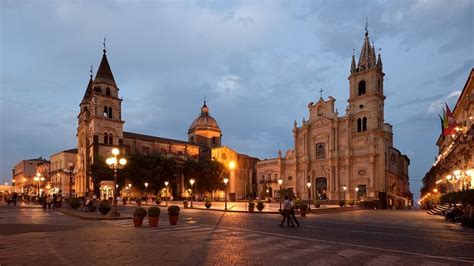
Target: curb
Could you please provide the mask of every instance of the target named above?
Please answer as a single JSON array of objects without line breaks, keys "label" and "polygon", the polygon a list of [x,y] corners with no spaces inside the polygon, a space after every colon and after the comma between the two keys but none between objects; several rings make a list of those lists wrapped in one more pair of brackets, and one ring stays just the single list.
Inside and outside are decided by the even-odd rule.
[{"label": "curb", "polygon": [[132,217],[131,216],[121,217],[106,217],[108,216],[100,217],[90,217],[84,216],[70,212],[59,209],[58,208],[58,212],[60,212],[66,215],[85,220],[96,220],[94,221],[103,220],[121,220],[132,219]]}]

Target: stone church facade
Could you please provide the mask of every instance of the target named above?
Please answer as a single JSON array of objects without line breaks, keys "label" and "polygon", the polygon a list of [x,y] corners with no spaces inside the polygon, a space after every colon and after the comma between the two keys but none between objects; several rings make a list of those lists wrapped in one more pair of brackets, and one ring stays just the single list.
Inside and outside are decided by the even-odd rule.
[{"label": "stone church facade", "polygon": [[370,44],[367,30],[358,62],[353,54],[349,78],[349,95],[348,104],[345,116],[340,116],[334,105],[335,99],[330,96],[326,100],[321,97],[317,102],[310,102],[308,106],[309,120],[304,119],[299,126],[295,120],[293,128],[294,148],[286,152],[284,157],[280,151],[277,158],[257,162],[257,173],[259,188],[272,191],[269,196],[278,196],[279,185],[277,181],[280,177],[283,181],[282,188],[292,189],[299,198],[327,198],[331,200],[378,200],[382,205],[403,206],[411,204],[412,196],[409,190],[408,167],[410,162],[408,157],[393,147],[393,139],[392,126],[384,121],[384,76],[381,55],[376,56],[374,47]]},{"label": "stone church facade", "polygon": [[[91,194],[93,190],[93,178],[91,172],[91,165],[100,157],[104,159],[112,156],[111,151],[113,147],[119,147],[123,156],[140,153],[144,154],[159,153],[169,156],[173,156],[183,160],[189,157],[196,158],[200,155],[200,146],[184,141],[158,137],[123,131],[125,121],[122,120],[122,98],[119,97],[119,89],[115,81],[104,49],[102,58],[94,80],[91,74],[86,91],[80,105],[80,111],[78,117],[77,140],[78,155],[75,167],[77,171],[74,187],[76,195],[84,195]],[[178,177],[174,180],[170,180],[170,188],[178,195],[183,193],[184,189]],[[109,193],[113,196],[113,189],[109,189]]]}]

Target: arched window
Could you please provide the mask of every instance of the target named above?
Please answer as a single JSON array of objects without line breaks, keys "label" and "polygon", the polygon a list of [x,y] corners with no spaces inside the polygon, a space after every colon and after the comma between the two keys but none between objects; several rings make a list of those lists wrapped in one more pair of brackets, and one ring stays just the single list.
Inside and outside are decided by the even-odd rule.
[{"label": "arched window", "polygon": [[359,117],[359,119],[357,119],[357,132],[361,132],[362,130],[362,121]]},{"label": "arched window", "polygon": [[106,87],[106,95],[109,96],[111,95],[110,90],[110,88],[108,87]]},{"label": "arched window", "polygon": [[109,107],[108,110],[108,117],[111,118],[112,118],[112,107]]},{"label": "arched window", "polygon": [[103,112],[104,117],[108,117],[108,107],[106,106],[104,106],[104,114]]},{"label": "arched window", "polygon": [[109,141],[108,141],[110,145],[111,145],[115,144],[113,142],[113,135],[111,132],[109,135]]},{"label": "arched window", "polygon": [[366,94],[366,82],[363,80],[359,82],[358,89],[358,95],[360,96]]},{"label": "arched window", "polygon": [[367,131],[367,119],[365,116],[362,120],[362,131]]},{"label": "arched window", "polygon": [[108,135],[106,132],[104,135],[104,144],[108,144],[109,138],[108,139]]},{"label": "arched window", "polygon": [[212,144],[216,144],[216,137],[212,137]]}]

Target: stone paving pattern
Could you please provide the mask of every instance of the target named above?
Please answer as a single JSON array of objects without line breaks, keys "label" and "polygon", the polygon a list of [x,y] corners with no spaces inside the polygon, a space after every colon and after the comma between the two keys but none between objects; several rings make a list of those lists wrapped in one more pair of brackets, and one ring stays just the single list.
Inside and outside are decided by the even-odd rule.
[{"label": "stone paving pattern", "polygon": [[0,206],[0,264],[73,265],[212,265],[473,265],[474,230],[449,223],[439,216],[431,216],[419,211],[370,210],[310,215],[305,218],[299,218],[302,227],[278,227],[281,215],[255,215],[244,213],[209,212],[193,209],[182,210],[178,226],[169,226],[166,213],[163,207],[158,228],[150,228],[145,220],[143,228],[134,228],[131,220],[88,221],[74,218],[52,210]]}]

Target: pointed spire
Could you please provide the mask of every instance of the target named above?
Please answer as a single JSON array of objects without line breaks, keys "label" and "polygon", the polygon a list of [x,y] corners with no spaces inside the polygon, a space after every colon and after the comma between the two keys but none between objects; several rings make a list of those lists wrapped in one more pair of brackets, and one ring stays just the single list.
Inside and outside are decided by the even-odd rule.
[{"label": "pointed spire", "polygon": [[354,52],[355,54],[355,49],[353,49],[353,52],[351,66],[351,73],[354,73],[356,70],[355,56]]},{"label": "pointed spire", "polygon": [[368,69],[375,67],[376,63],[376,61],[374,49],[373,45],[371,46],[368,34],[368,23],[366,20],[365,31],[365,37],[363,45],[361,50],[359,59],[357,67],[358,71],[360,71]]},{"label": "pointed spire", "polygon": [[104,37],[104,42],[103,44],[104,46],[102,59],[96,74],[95,80],[96,82],[98,81],[110,83],[111,85],[116,86],[116,84],[109,64],[108,61],[106,53],[105,39]]},{"label": "pointed spire", "polygon": [[383,66],[381,58],[381,50],[379,47],[379,50],[377,62],[377,67],[381,69],[383,68]]},{"label": "pointed spire", "polygon": [[92,94],[93,81],[92,70],[92,65],[90,71],[91,72],[90,77],[85,94],[84,95],[82,101],[82,103],[86,103],[90,98],[90,97]]}]

